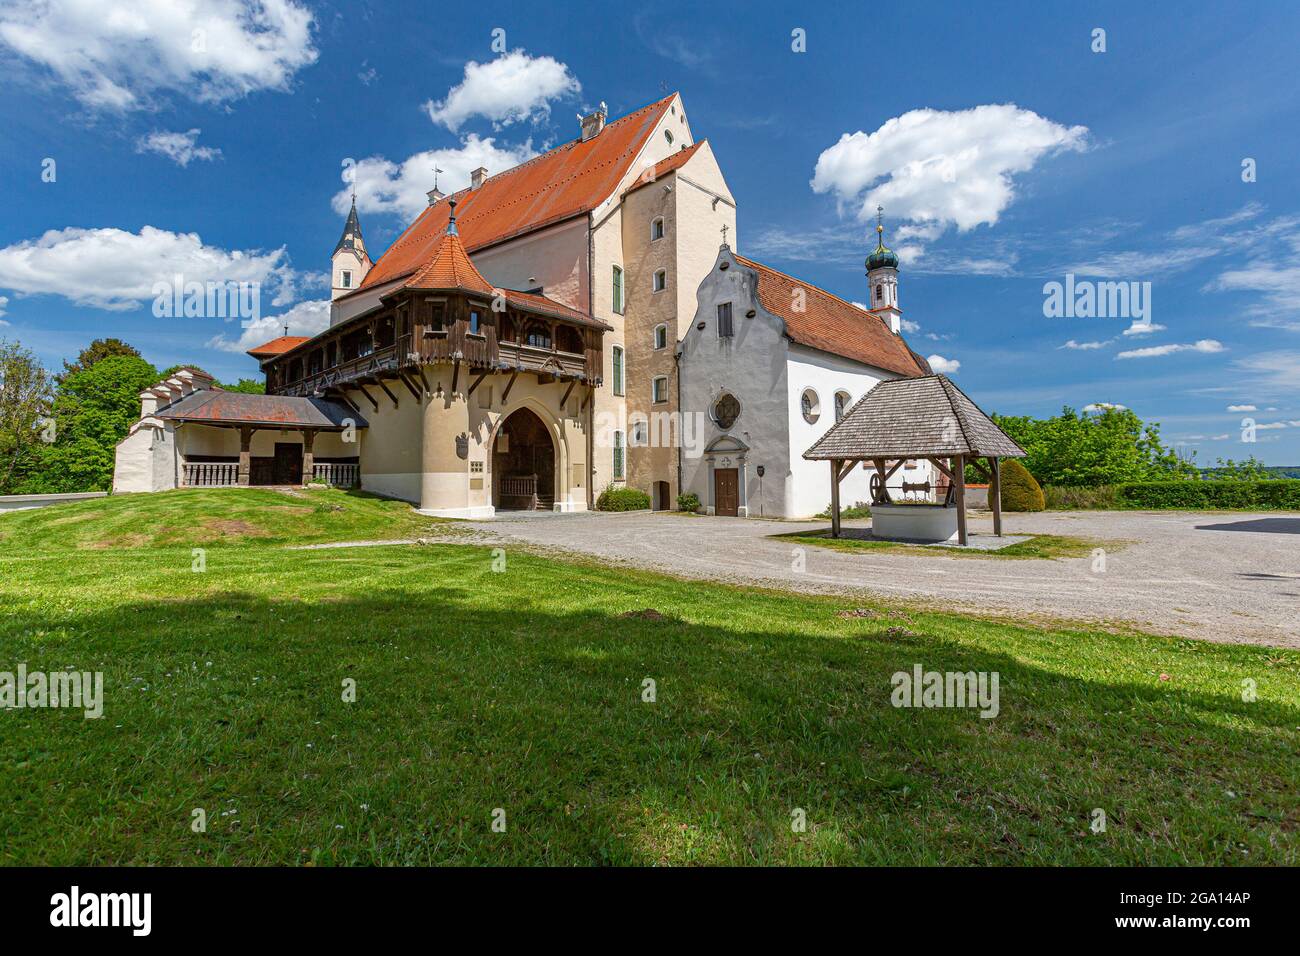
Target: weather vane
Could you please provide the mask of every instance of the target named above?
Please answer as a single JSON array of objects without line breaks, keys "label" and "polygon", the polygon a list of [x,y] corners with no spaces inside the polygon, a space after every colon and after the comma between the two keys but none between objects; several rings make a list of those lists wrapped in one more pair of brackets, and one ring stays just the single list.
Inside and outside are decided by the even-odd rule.
[{"label": "weather vane", "polygon": [[433,168],[435,175],[434,189],[436,190],[438,187],[438,175],[443,171],[435,165]]}]

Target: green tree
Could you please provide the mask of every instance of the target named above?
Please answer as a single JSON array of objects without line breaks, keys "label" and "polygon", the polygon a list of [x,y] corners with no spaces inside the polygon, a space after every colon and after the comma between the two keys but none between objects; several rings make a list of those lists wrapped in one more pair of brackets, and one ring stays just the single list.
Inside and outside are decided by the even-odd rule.
[{"label": "green tree", "polygon": [[0,494],[9,494],[37,464],[42,446],[42,438],[49,435],[46,417],[50,411],[52,396],[52,378],[32,353],[17,343],[0,340]]},{"label": "green tree", "polygon": [[1094,414],[1077,412],[1066,406],[1059,415],[1045,420],[1024,416],[992,416],[993,420],[1028,452],[1024,464],[1040,484],[1063,486],[1096,486],[1131,481],[1198,477],[1198,471],[1192,462],[1180,458],[1174,450],[1161,444],[1158,423],[1145,422],[1129,409],[1105,408]]},{"label": "green tree", "polygon": [[53,403],[53,416],[57,431],[56,440],[43,448],[37,472],[29,478],[24,489],[33,492],[66,492],[106,490],[110,487],[115,461],[115,447],[126,435],[131,424],[138,419],[140,411],[139,393],[159,380],[158,371],[140,357],[118,355],[98,360],[88,367],[68,375],[61,383]]},{"label": "green tree", "polygon": [[265,388],[263,382],[252,379],[242,378],[233,384],[219,384],[219,387],[227,391],[251,394],[264,394]]},{"label": "green tree", "polygon": [[56,381],[61,384],[66,378],[90,368],[103,359],[116,356],[141,357],[139,350],[116,338],[96,339],[79,353],[77,360],[73,363],[64,362],[63,372],[56,376]]},{"label": "green tree", "polygon": [[1283,476],[1252,455],[1239,462],[1232,459],[1216,459],[1216,466],[1206,469],[1206,477],[1219,480],[1231,480],[1252,481],[1276,479]]}]

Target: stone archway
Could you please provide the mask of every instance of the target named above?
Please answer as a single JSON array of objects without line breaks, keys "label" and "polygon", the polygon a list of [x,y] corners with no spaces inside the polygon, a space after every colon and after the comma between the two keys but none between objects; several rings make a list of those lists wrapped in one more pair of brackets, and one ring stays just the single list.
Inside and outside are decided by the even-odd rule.
[{"label": "stone archway", "polygon": [[512,412],[500,425],[493,442],[492,472],[493,478],[493,506],[500,510],[552,510],[555,502],[556,486],[556,448],[549,429],[536,413],[525,407]]}]

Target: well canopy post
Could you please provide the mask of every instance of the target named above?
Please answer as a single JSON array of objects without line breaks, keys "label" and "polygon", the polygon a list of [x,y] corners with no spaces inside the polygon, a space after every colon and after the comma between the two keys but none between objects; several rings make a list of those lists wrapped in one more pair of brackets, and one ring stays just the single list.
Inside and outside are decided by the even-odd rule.
[{"label": "well canopy post", "polygon": [[840,473],[842,462],[833,458],[830,462],[831,470],[831,530],[833,538],[838,538],[840,534],[840,496],[839,491]]}]

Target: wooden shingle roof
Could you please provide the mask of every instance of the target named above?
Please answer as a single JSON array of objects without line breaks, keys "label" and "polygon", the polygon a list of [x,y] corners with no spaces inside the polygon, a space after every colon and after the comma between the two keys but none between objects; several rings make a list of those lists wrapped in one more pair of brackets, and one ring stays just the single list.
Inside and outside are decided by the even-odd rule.
[{"label": "wooden shingle roof", "polygon": [[339,403],[321,398],[241,393],[202,388],[157,411],[157,417],[201,424],[307,428],[326,431],[341,430],[350,424],[358,428],[368,428],[368,422],[355,411]]},{"label": "wooden shingle roof", "polygon": [[844,460],[966,456],[1023,457],[1027,454],[945,375],[928,376],[881,381],[846,412],[843,418],[802,455],[807,460]]}]

